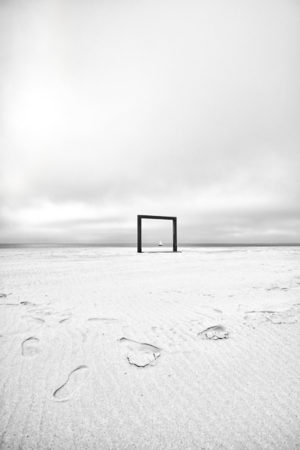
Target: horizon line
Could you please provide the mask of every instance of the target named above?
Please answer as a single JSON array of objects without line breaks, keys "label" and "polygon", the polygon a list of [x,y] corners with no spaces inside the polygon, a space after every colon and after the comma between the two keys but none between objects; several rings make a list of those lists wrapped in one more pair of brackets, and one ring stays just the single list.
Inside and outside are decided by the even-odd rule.
[{"label": "horizon line", "polygon": [[[117,243],[113,242],[105,243],[96,243],[98,242],[90,243],[77,242],[61,243],[49,243],[45,242],[35,243],[29,243],[25,242],[19,243],[11,242],[9,243],[0,243],[0,248],[11,247],[32,247],[36,246],[45,247],[107,247],[135,247],[138,245],[135,243]],[[300,246],[300,242],[290,243],[281,242],[279,243],[258,243],[226,243],[222,242],[216,243],[196,243],[184,242],[179,245],[182,247],[186,246],[209,247],[254,247],[295,246]],[[146,247],[157,247],[157,244],[150,243],[144,243],[143,246]],[[171,244],[166,244],[165,247],[173,246]]]}]

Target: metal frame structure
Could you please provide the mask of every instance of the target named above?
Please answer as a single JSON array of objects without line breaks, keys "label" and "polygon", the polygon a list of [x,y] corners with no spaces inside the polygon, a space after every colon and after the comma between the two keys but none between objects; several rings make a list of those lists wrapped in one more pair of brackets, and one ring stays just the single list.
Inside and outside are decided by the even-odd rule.
[{"label": "metal frame structure", "polygon": [[165,216],[145,215],[137,215],[137,251],[138,253],[142,253],[142,219],[146,219],[167,220],[172,220],[173,224],[173,252],[177,252],[177,217],[171,216]]}]

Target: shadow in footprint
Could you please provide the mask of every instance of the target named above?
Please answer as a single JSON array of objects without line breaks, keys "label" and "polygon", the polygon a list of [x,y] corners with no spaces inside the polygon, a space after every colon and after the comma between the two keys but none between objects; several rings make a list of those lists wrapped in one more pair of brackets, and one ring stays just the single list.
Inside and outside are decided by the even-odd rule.
[{"label": "shadow in footprint", "polygon": [[80,387],[86,379],[89,371],[88,366],[84,365],[80,365],[70,372],[65,382],[53,392],[53,400],[61,402],[67,401],[78,391]]},{"label": "shadow in footprint", "polygon": [[145,343],[141,343],[133,340],[122,337],[119,341],[126,346],[127,350],[128,350],[126,356],[129,363],[138,367],[145,367],[149,365],[155,365],[157,360],[161,353],[161,349],[157,347],[150,344]]},{"label": "shadow in footprint", "polygon": [[59,323],[64,323],[72,319],[70,318],[72,317],[67,317],[65,318],[64,318],[60,320],[59,319]]},{"label": "shadow in footprint", "polygon": [[39,323],[40,324],[46,323],[45,322],[45,320],[39,317],[34,317],[30,316],[29,319],[34,321],[35,322]]},{"label": "shadow in footprint", "polygon": [[221,325],[215,325],[217,326],[212,326],[205,329],[198,333],[198,336],[203,339],[212,340],[227,339],[229,336],[229,334],[225,327]]},{"label": "shadow in footprint", "polygon": [[39,339],[33,336],[31,336],[23,341],[21,345],[21,350],[22,356],[29,357],[31,357],[37,355],[40,351],[39,343],[40,341]]},{"label": "shadow in footprint", "polygon": [[21,301],[20,304],[24,306],[37,306],[36,303],[35,303],[28,301]]}]

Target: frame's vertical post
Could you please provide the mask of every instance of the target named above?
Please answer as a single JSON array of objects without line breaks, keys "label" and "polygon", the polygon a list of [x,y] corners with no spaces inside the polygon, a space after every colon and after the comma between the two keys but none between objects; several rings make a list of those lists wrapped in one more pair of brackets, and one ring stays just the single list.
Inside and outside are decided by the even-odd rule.
[{"label": "frame's vertical post", "polygon": [[137,252],[141,253],[142,251],[142,219],[140,215],[138,215],[137,218]]},{"label": "frame's vertical post", "polygon": [[177,252],[177,218],[174,218],[173,221],[173,252]]}]

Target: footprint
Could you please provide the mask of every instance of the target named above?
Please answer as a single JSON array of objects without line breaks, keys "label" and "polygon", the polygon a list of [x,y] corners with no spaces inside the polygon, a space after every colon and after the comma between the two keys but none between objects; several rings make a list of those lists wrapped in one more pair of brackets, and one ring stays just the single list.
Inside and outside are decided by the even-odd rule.
[{"label": "footprint", "polygon": [[123,337],[118,341],[125,344],[128,350],[126,356],[129,363],[138,367],[145,367],[149,365],[155,365],[157,360],[161,353],[161,349],[157,347],[146,343],[142,343]]},{"label": "footprint", "polygon": [[287,291],[289,290],[288,287],[281,287],[277,285],[273,285],[265,289],[268,291],[275,290]]},{"label": "footprint", "polygon": [[37,306],[36,303],[35,303],[28,301],[22,301],[19,303],[25,306]]},{"label": "footprint", "polygon": [[285,311],[287,312],[275,313],[270,314],[267,316],[267,320],[271,321],[274,324],[293,324],[297,322],[297,318],[293,315],[292,311]]},{"label": "footprint", "polygon": [[40,352],[39,343],[40,340],[37,338],[33,336],[24,340],[21,345],[21,350],[22,356],[29,357],[30,357],[34,356]]},{"label": "footprint", "polygon": [[30,319],[41,324],[41,323],[45,323],[45,320],[41,318],[37,317],[29,317]]},{"label": "footprint", "polygon": [[68,400],[72,397],[75,392],[79,390],[80,387],[86,379],[89,371],[88,366],[84,365],[80,365],[70,372],[65,382],[53,392],[53,397],[55,401],[63,402]]},{"label": "footprint", "polygon": [[266,310],[262,311],[247,311],[245,318],[246,320],[254,322],[258,324],[267,321],[269,321],[274,324],[293,324],[297,322],[297,317],[293,314],[296,312],[289,308],[289,310],[283,311]]},{"label": "footprint", "polygon": [[215,326],[211,326],[200,332],[197,334],[203,339],[214,340],[223,339],[227,339],[229,336],[229,334],[225,327],[221,325],[217,325]]},{"label": "footprint", "polygon": [[40,312],[45,316],[49,316],[57,314],[56,313],[56,312],[50,309],[45,310]]},{"label": "footprint", "polygon": [[0,293],[0,298],[6,298],[10,295],[12,294],[10,293],[8,294],[4,293]]}]

